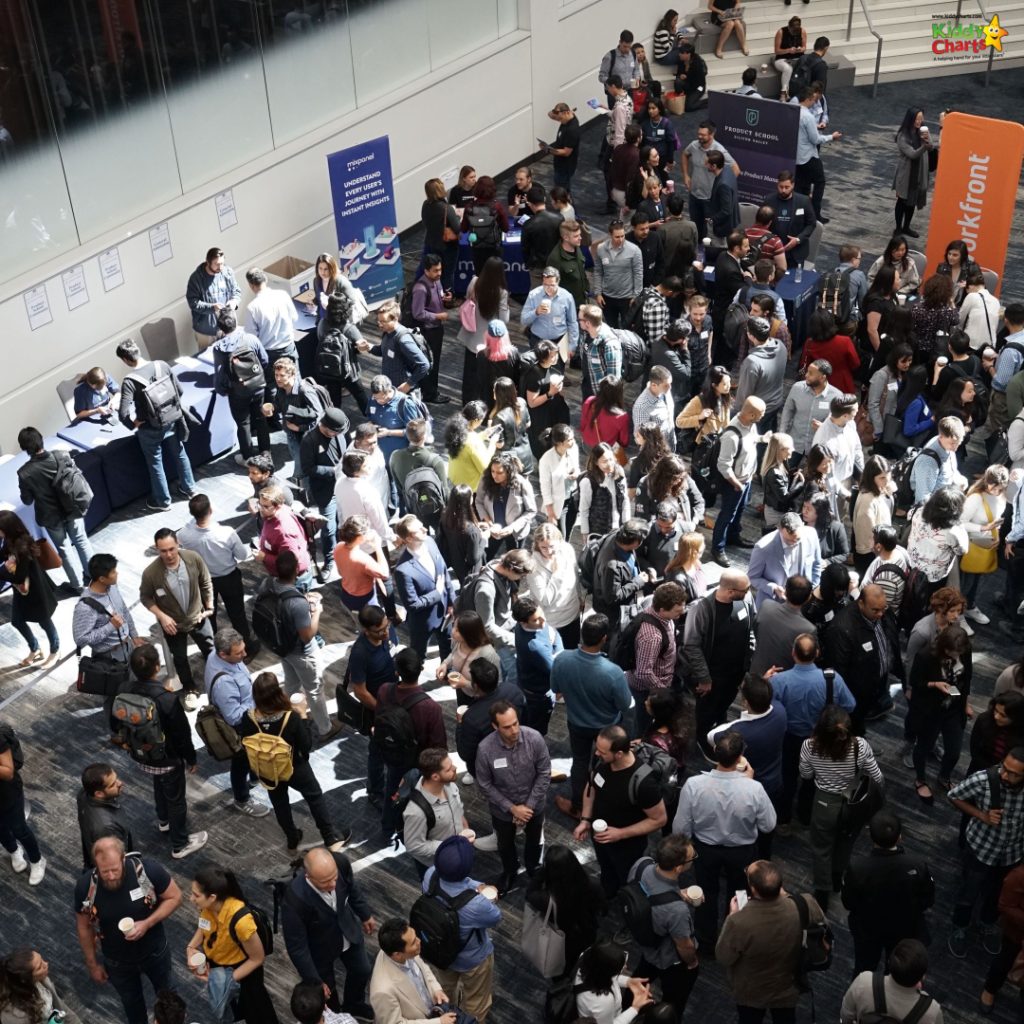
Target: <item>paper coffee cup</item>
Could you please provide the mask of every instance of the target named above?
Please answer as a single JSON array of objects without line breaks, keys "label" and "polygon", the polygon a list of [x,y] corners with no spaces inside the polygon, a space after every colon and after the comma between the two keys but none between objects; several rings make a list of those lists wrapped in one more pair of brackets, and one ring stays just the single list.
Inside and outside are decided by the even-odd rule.
[{"label": "paper coffee cup", "polygon": [[476,834],[474,830],[470,828],[461,830],[460,835],[461,835],[471,841],[471,842],[475,840]]},{"label": "paper coffee cup", "polygon": [[306,700],[305,695],[301,693],[291,695],[290,700],[291,705],[295,708],[302,706]]},{"label": "paper coffee cup", "polygon": [[936,364],[941,367],[945,367],[948,363],[948,358],[944,356],[941,356],[936,359]]},{"label": "paper coffee cup", "polygon": [[687,899],[693,906],[698,906],[704,903],[704,893],[702,887],[695,885],[686,888],[685,893]]},{"label": "paper coffee cup", "polygon": [[481,895],[492,901],[497,901],[498,897],[498,889],[492,885],[485,885],[481,891]]},{"label": "paper coffee cup", "polygon": [[453,685],[457,685],[461,680],[461,674],[456,671],[449,671],[447,674],[447,679],[449,683]]},{"label": "paper coffee cup", "polygon": [[188,960],[189,966],[199,974],[205,974],[207,961],[206,955],[201,951],[196,950],[191,953]]},{"label": "paper coffee cup", "polygon": [[607,822],[603,819],[595,819],[591,825],[592,830],[596,835],[604,832],[607,830],[608,826]]},{"label": "paper coffee cup", "polygon": [[118,921],[118,930],[124,935],[126,935],[132,931],[135,926],[135,922],[133,918],[129,917],[124,917]]}]

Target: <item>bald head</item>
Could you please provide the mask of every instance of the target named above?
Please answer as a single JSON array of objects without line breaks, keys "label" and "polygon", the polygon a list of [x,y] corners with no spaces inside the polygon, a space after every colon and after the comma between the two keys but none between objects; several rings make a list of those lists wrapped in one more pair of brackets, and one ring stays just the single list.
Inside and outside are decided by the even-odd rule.
[{"label": "bald head", "polygon": [[755,396],[750,396],[744,402],[739,417],[744,424],[748,425],[759,422],[765,414],[766,408],[765,402],[761,399]]},{"label": "bald head", "polygon": [[92,845],[92,854],[94,862],[98,863],[100,859],[108,860],[113,859],[123,859],[126,851],[123,841],[113,836],[98,838]]},{"label": "bald head", "polygon": [[730,604],[734,601],[742,600],[749,591],[749,580],[746,574],[736,570],[725,570],[721,575],[718,586],[715,592],[715,598],[719,603]]},{"label": "bald head", "polygon": [[867,584],[862,589],[858,601],[858,606],[862,614],[871,621],[876,621],[882,617],[887,609],[887,598],[883,589],[878,584]]},{"label": "bald head", "polygon": [[337,864],[332,853],[323,847],[314,847],[304,856],[303,861],[307,879],[318,890],[324,892],[333,892],[336,886],[338,871]]}]

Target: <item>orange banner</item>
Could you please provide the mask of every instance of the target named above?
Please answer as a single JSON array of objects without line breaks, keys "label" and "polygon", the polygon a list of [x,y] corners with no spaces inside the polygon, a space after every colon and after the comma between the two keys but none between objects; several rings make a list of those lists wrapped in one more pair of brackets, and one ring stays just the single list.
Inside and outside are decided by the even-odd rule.
[{"label": "orange banner", "polygon": [[1024,153],[1024,124],[953,112],[946,116],[942,130],[927,247],[927,264],[930,273],[942,262],[949,243],[962,238],[975,262],[998,273],[1000,291]]}]

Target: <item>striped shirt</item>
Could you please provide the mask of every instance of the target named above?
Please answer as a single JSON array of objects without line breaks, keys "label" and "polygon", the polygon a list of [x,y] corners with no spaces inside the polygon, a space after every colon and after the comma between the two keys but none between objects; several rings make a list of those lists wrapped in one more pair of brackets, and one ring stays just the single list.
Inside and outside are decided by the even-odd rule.
[{"label": "striped shirt", "polygon": [[853,783],[862,768],[881,786],[885,782],[868,741],[861,737],[856,737],[845,758],[839,762],[821,756],[814,752],[811,739],[805,740],[801,746],[799,764],[799,773],[802,778],[813,779],[817,789],[826,793],[841,794]]}]

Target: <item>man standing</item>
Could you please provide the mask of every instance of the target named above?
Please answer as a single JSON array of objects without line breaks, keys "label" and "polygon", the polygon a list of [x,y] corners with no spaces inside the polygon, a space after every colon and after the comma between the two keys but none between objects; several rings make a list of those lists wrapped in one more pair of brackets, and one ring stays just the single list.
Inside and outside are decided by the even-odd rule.
[{"label": "man standing", "polygon": [[842,397],[842,393],[828,381],[833,367],[826,359],[817,359],[808,364],[805,371],[804,380],[795,382],[791,385],[783,407],[780,430],[790,435],[793,441],[793,455],[790,466],[797,464],[810,449],[815,432],[830,415],[830,404],[833,399]]},{"label": "man standing", "polygon": [[794,178],[792,172],[784,170],[779,173],[777,181],[777,194],[767,202],[776,212],[769,229],[783,240],[787,263],[790,268],[801,267],[808,256],[810,238],[818,221],[810,198],[805,194],[795,192]]},{"label": "man standing", "polygon": [[686,605],[686,595],[679,583],[665,582],[655,588],[650,612],[641,613],[641,623],[634,635],[635,656],[632,669],[626,675],[635,704],[637,732],[644,735],[652,722],[645,708],[645,702],[652,693],[672,688],[676,666],[676,625]]},{"label": "man standing", "polygon": [[734,897],[715,949],[716,960],[726,969],[737,1006],[739,1024],[760,1024],[768,1010],[774,1024],[794,1024],[800,991],[797,981],[803,952],[803,925],[796,902],[799,898],[806,906],[808,922],[820,925],[826,918],[814,898],[807,894],[796,897],[784,893],[782,873],[777,866],[769,861],[759,860],[750,865],[739,888],[749,891],[749,898],[741,909]]},{"label": "man standing", "polygon": [[577,168],[581,136],[579,122],[573,109],[563,102],[558,102],[547,116],[559,123],[559,128],[554,141],[547,151],[552,155],[554,186],[564,188],[571,196],[572,188],[572,178]]},{"label": "man standing", "polygon": [[[218,337],[213,347],[217,393],[227,398],[231,414],[236,424],[239,451],[234,458],[237,464],[244,465],[246,459],[257,453],[270,451],[270,431],[262,407],[271,400],[275,389],[271,379],[270,358],[262,343],[254,334],[247,333],[237,323],[235,311],[224,309],[217,315]],[[256,445],[252,444],[254,432],[256,437]]]},{"label": "man standing", "polygon": [[963,421],[955,415],[941,417],[937,424],[937,436],[928,441],[921,450],[921,457],[916,458],[911,469],[911,486],[913,490],[915,506],[924,504],[935,491],[945,486],[967,487],[967,482],[959,471],[956,453],[963,443],[966,435]]},{"label": "man standing", "polygon": [[521,325],[527,332],[533,347],[540,339],[557,343],[565,336],[571,352],[576,350],[579,337],[579,321],[577,305],[570,291],[560,285],[560,272],[555,266],[544,266],[541,275],[541,284],[530,291],[523,306],[520,319]]},{"label": "man standing", "polygon": [[87,536],[83,517],[86,510],[73,506],[66,488],[58,488],[55,482],[59,474],[66,482],[70,475],[82,475],[68,451],[49,452],[44,447],[41,433],[35,427],[25,427],[18,432],[18,445],[28,456],[28,461],[18,468],[17,473],[21,500],[27,505],[34,505],[36,523],[44,528],[61,557],[68,583],[60,586],[77,595],[81,593],[83,581],[75,569],[71,560],[71,545],[76,550],[83,574],[88,578],[88,565],[93,552]]},{"label": "man standing", "polygon": [[907,939],[929,940],[926,913],[934,904],[935,886],[929,866],[923,859],[908,855],[902,843],[900,820],[891,810],[882,809],[872,817],[869,827],[873,847],[869,855],[852,858],[842,881],[842,902],[849,912],[848,924],[854,943],[854,972],[875,972],[882,955],[889,961],[897,944]]},{"label": "man standing", "polygon": [[777,529],[767,534],[755,543],[747,570],[751,585],[755,590],[758,612],[767,600],[784,602],[786,598],[786,582],[793,576],[802,576],[809,580],[812,586],[817,586],[821,575],[822,561],[818,537],[814,528],[804,525],[799,515],[791,512],[784,514]]},{"label": "man standing", "polygon": [[631,230],[626,237],[626,241],[636,246],[640,250],[642,265],[642,285],[646,288],[652,287],[664,278],[663,257],[663,241],[660,231],[654,230],[647,212],[638,209],[630,219]]},{"label": "man standing", "polygon": [[757,444],[767,440],[770,435],[758,436],[757,425],[764,415],[765,405],[761,398],[751,397],[744,402],[740,412],[733,417],[721,436],[717,471],[723,481],[721,510],[715,522],[712,539],[712,555],[714,562],[727,569],[731,564],[725,551],[726,543],[745,548],[752,548],[754,543],[743,539],[741,532],[743,514],[750,496],[751,484],[757,469]]},{"label": "man standing", "polygon": [[663,366],[653,364],[648,372],[648,386],[638,395],[634,403],[632,413],[632,423],[635,434],[642,426],[652,422],[657,423],[661,429],[668,451],[675,451],[676,446],[675,427],[675,403],[673,395],[673,374]]},{"label": "man standing", "polygon": [[[205,686],[210,705],[216,707],[227,724],[236,730],[244,717],[254,710],[251,675],[244,663],[247,653],[246,644],[241,634],[234,629],[225,627],[217,631],[214,638],[214,651],[207,660],[205,671]],[[253,817],[262,817],[269,813],[269,808],[250,796],[248,753],[243,746],[230,761],[230,782],[236,810]]]},{"label": "man standing", "polygon": [[992,438],[1000,431],[1005,431],[1010,425],[1006,394],[1009,382],[1024,366],[1024,303],[1014,302],[1007,306],[1004,313],[1004,324],[1006,332],[1005,342],[997,357],[992,383],[992,392],[986,425],[990,428]]},{"label": "man standing", "polygon": [[809,108],[819,99],[816,90],[807,86],[801,93],[799,103],[800,110],[797,143],[795,186],[799,193],[810,196],[816,219],[827,225],[829,219],[822,216],[821,209],[826,180],[820,153],[820,146],[833,141],[838,141],[842,136],[841,132],[824,133],[820,131],[818,122]]},{"label": "man standing", "polygon": [[758,624],[757,645],[751,665],[751,672],[760,675],[765,675],[773,668],[777,671],[791,668],[794,660],[793,653],[794,642],[800,636],[809,632],[813,637],[813,628],[803,614],[803,609],[812,595],[813,586],[808,578],[797,573],[787,578],[784,585],[784,600],[763,602],[758,608]]},{"label": "man standing", "polygon": [[[131,653],[130,666],[136,681],[128,684],[114,702],[129,698],[127,702],[138,714],[141,724],[133,725],[127,718],[122,720],[127,752],[146,774],[151,776],[159,830],[170,834],[173,858],[182,859],[204,846],[209,838],[206,832],[189,833],[185,774],[196,774],[197,762],[189,721],[175,696],[157,678],[161,667],[159,653],[153,645],[145,644]],[[154,742],[153,732],[162,732],[163,742]],[[147,716],[151,716],[157,720],[151,725]]]},{"label": "man standing", "polygon": [[544,614],[533,595],[525,594],[512,601],[512,614],[515,621],[515,642],[518,682],[527,700],[522,723],[545,737],[554,702],[550,686],[551,671],[554,660],[564,649],[560,634],[546,622]]},{"label": "man standing", "polygon": [[445,747],[433,747],[420,751],[418,763],[420,777],[416,782],[403,812],[402,838],[406,850],[413,859],[421,879],[433,861],[438,848],[445,839],[462,833],[469,828],[456,779],[458,773]]},{"label": "man standing", "polygon": [[492,734],[493,726],[490,717],[490,707],[500,701],[513,705],[521,716],[525,708],[525,698],[517,683],[504,679],[499,683],[499,669],[491,662],[479,657],[470,663],[469,674],[470,683],[480,696],[467,707],[456,727],[456,750],[468,769],[462,783],[469,784],[476,779],[477,752],[482,742]]},{"label": "man standing", "polygon": [[997,921],[999,892],[1008,869],[1024,861],[1024,748],[1015,747],[1006,754],[998,767],[975,772],[953,787],[948,794],[953,806],[968,818],[961,856],[961,877],[953,912],[948,948],[955,957],[963,960],[968,950],[967,931],[975,904],[979,903],[983,947],[994,956],[1000,950],[1000,930]]},{"label": "man standing", "polygon": [[570,772],[571,797],[555,796],[555,804],[562,813],[573,818],[580,818],[583,792],[591,762],[593,747],[597,736],[605,727],[620,724],[633,703],[625,675],[604,653],[609,631],[608,617],[596,612],[582,622],[580,646],[575,650],[565,651],[554,660],[551,672],[551,690],[564,696],[572,764]]},{"label": "man standing", "polygon": [[216,246],[207,251],[204,263],[199,265],[188,280],[185,297],[192,316],[192,327],[197,345],[200,352],[212,345],[217,335],[216,316],[224,308],[237,310],[241,293],[232,269],[225,264],[223,251]]},{"label": "man standing", "polygon": [[441,256],[428,252],[423,259],[424,273],[414,282],[411,298],[412,315],[416,326],[425,338],[433,356],[429,373],[421,383],[423,400],[435,404],[449,403],[449,397],[438,393],[438,378],[442,355],[445,323],[449,316],[445,306],[446,301],[451,301],[451,293],[444,291],[441,284],[442,266]]},{"label": "man standing", "polygon": [[709,203],[714,179],[706,163],[707,154],[714,151],[721,152],[736,176],[740,175],[740,169],[728,152],[714,137],[716,129],[715,123],[705,119],[698,125],[697,138],[688,144],[683,154],[682,166],[684,183],[689,194],[689,210],[698,238],[703,238],[707,231],[710,214]]},{"label": "man standing", "polygon": [[621,344],[616,333],[605,321],[601,305],[585,305],[579,308],[580,344],[580,355],[582,366],[581,390],[584,398],[596,394],[598,384],[606,377],[620,377],[622,369],[622,353]]},{"label": "man standing", "polygon": [[639,295],[643,287],[644,266],[641,252],[637,245],[626,240],[626,231],[622,220],[614,220],[609,225],[609,237],[597,245],[594,263],[594,279],[595,301],[602,309],[605,322],[612,328],[621,328],[627,311],[632,300]]},{"label": "man standing", "polygon": [[523,828],[525,837],[525,863],[527,874],[532,878],[540,865],[546,800],[551,776],[550,756],[543,735],[528,726],[521,726],[516,708],[505,700],[490,704],[490,718],[494,731],[479,744],[476,755],[476,780],[489,806],[503,872],[498,884],[499,896],[518,888],[519,860],[516,845],[517,828]]},{"label": "man standing", "polygon": [[289,496],[281,486],[267,485],[259,492],[258,503],[259,513],[262,521],[257,550],[253,553],[272,577],[277,574],[277,564],[280,557],[286,551],[294,555],[298,569],[298,588],[303,592],[308,591],[312,583],[309,554],[304,527],[290,506]]},{"label": "man standing", "polygon": [[726,168],[725,158],[721,152],[712,151],[705,155],[706,168],[713,180],[707,205],[708,216],[710,223],[710,233],[714,241],[720,245],[735,231],[740,229],[741,222],[735,177]]},{"label": "man standing", "polygon": [[583,793],[582,816],[572,835],[578,843],[592,835],[602,886],[607,897],[612,898],[627,881],[630,869],[645,852],[650,834],[666,825],[667,816],[659,782],[648,769],[637,761],[626,730],[617,724],[603,729],[598,733],[594,746],[594,753],[600,763],[593,773]]},{"label": "man standing", "polygon": [[772,325],[762,316],[751,316],[747,321],[746,330],[750,351],[741,365],[735,400],[737,404],[744,402],[748,397],[756,396],[764,402],[766,410],[763,419],[763,429],[770,431],[777,429],[779,416],[783,406],[784,377],[788,358],[786,347],[770,335]]},{"label": "man standing", "polygon": [[714,944],[718,931],[720,882],[724,872],[728,893],[744,888],[746,868],[756,859],[759,834],[770,834],[776,826],[776,813],[762,784],[754,779],[753,770],[743,755],[744,741],[739,733],[731,729],[716,737],[714,749],[715,769],[688,779],[681,789],[679,802],[672,828],[673,833],[693,838],[697,859],[694,870],[697,883],[704,889],[705,901],[695,912],[695,923],[699,944]]},{"label": "man standing", "polygon": [[212,630],[217,630],[216,602],[217,596],[222,600],[231,625],[242,636],[246,649],[243,656],[250,659],[259,653],[261,643],[251,635],[244,603],[245,596],[240,565],[251,558],[251,553],[232,528],[214,521],[210,500],[206,494],[197,494],[189,500],[189,511],[194,518],[177,532],[177,540],[181,547],[199,555],[209,572],[213,595],[213,611],[210,617]]},{"label": "man standing", "polygon": [[[691,396],[693,376],[689,345],[692,329],[691,323],[683,318],[669,322],[661,335],[648,335],[652,342],[652,370],[656,365],[667,369],[671,377],[671,396],[675,407],[683,408]],[[675,448],[675,435],[669,448]]]},{"label": "man standing", "polygon": [[421,1024],[428,1020],[436,1020],[438,1024],[456,1024],[457,1016],[454,1012],[436,1014],[437,1006],[450,1002],[429,966],[421,957],[421,942],[412,926],[404,918],[392,918],[383,922],[379,930],[378,937],[380,949],[373,967],[369,988],[369,998],[376,1024]]},{"label": "man standing", "polygon": [[619,208],[612,196],[612,167],[611,158],[614,151],[626,141],[627,128],[631,127],[634,114],[631,97],[631,93],[626,84],[629,80],[625,80],[615,73],[608,76],[605,86],[609,112],[601,154],[598,160],[602,160],[608,198],[606,213],[617,213]]},{"label": "man standing", "polygon": [[559,242],[562,219],[561,214],[547,209],[543,187],[535,185],[529,189],[526,198],[529,218],[523,225],[521,230],[523,259],[530,271],[532,288],[541,284],[543,271],[547,264],[547,256]]},{"label": "man standing", "polygon": [[[832,476],[839,484],[839,492],[837,496],[838,513],[844,520],[849,518],[852,490],[864,466],[864,455],[855,421],[859,403],[856,395],[848,394],[831,400],[829,418],[818,428],[813,437],[812,444],[825,446],[833,460]],[[962,423],[954,417],[949,418],[962,430]]]},{"label": "man standing", "polygon": [[285,430],[287,444],[293,463],[292,476],[297,481],[301,481],[301,459],[300,442],[305,433],[315,425],[326,408],[324,389],[318,390],[318,386],[312,378],[303,379],[299,377],[295,362],[290,359],[279,359],[272,365],[276,387],[272,402],[265,403],[262,410],[264,417],[279,416]]},{"label": "man standing", "polygon": [[381,454],[388,461],[397,450],[408,446],[406,427],[415,419],[423,419],[426,414],[423,405],[400,389],[396,390],[390,377],[382,374],[372,378],[370,387],[371,397],[369,415],[371,422],[378,427],[378,443]]},{"label": "man standing", "polygon": [[[845,993],[840,1010],[840,1024],[852,1024],[887,1017],[891,1020],[914,1021],[918,1024],[938,1024],[943,1019],[941,1007],[922,987],[928,968],[927,951],[923,943],[912,938],[897,943],[887,961],[885,976],[872,970],[858,974]],[[982,1012],[993,1004],[982,1003]]]},{"label": "man standing", "polygon": [[149,564],[143,572],[140,584],[140,602],[157,618],[182,688],[185,710],[192,711],[198,707],[198,689],[194,681],[188,655],[189,637],[198,647],[205,662],[213,648],[213,630],[210,620],[213,614],[214,594],[210,572],[202,558],[195,552],[181,548],[174,531],[165,527],[155,531],[154,542],[158,557]]},{"label": "man standing", "polygon": [[[172,985],[172,959],[163,922],[182,905],[181,891],[167,870],[158,862],[135,854],[127,858],[124,843],[114,836],[98,839],[90,853],[96,866],[83,874],[76,884],[74,896],[77,936],[89,976],[95,984],[111,983],[121,999],[127,1024],[148,1024],[149,1019],[142,980],[145,975],[156,993]],[[125,934],[118,925],[126,918],[133,920],[133,928]]]},{"label": "man standing", "polygon": [[715,273],[711,313],[714,332],[714,359],[731,369],[740,353],[732,347],[731,339],[725,339],[724,325],[726,313],[736,294],[745,283],[748,276],[741,263],[749,253],[750,241],[741,229],[729,232],[725,240],[725,249],[716,258],[714,269]]},{"label": "man standing", "polygon": [[[330,851],[324,847],[315,847],[304,856],[302,868],[290,882],[282,902],[282,931],[287,953],[302,980],[321,982],[331,1010],[367,1019],[374,1014],[366,1001],[366,990],[371,974],[364,938],[375,933],[376,923],[364,894],[354,878],[351,864],[344,854]],[[335,965],[337,959],[346,967],[343,997],[339,999]]]},{"label": "man standing", "polygon": [[693,604],[687,614],[684,632],[684,660],[687,676],[696,693],[696,739],[707,757],[710,752],[706,737],[713,727],[724,722],[744,676],[748,670],[754,645],[754,623],[756,612],[749,591],[749,580],[743,573],[728,569],[721,574],[716,590]]},{"label": "man standing", "polygon": [[563,221],[559,229],[560,243],[548,253],[547,264],[559,272],[559,283],[572,297],[578,311],[587,300],[589,285],[582,248],[582,230],[577,220]]},{"label": "man standing", "polygon": [[608,616],[613,640],[637,610],[643,595],[644,588],[657,579],[653,570],[640,570],[637,563],[637,551],[647,538],[648,524],[645,520],[634,518],[626,521],[616,531],[605,538],[598,549],[594,561],[592,601],[594,611]]},{"label": "man standing", "polygon": [[181,387],[168,366],[163,360],[151,361],[144,359],[135,340],[127,339],[117,345],[116,354],[130,370],[122,382],[118,417],[126,429],[135,430],[147,465],[151,490],[147,508],[162,511],[169,509],[171,504],[169,488],[163,462],[163,452],[166,447],[172,452],[178,464],[178,488],[189,498],[195,493],[196,487],[191,465],[182,442],[189,436],[181,404]]},{"label": "man standing", "polygon": [[77,796],[77,814],[83,854],[83,867],[88,871],[93,865],[93,845],[103,837],[114,837],[121,841],[126,849],[134,849],[133,837],[119,801],[124,785],[113,766],[106,763],[89,764],[83,771],[81,778],[82,788]]},{"label": "man standing", "polygon": [[294,302],[286,290],[269,288],[267,274],[261,268],[253,268],[246,272],[246,279],[254,296],[246,309],[245,327],[248,332],[257,337],[268,355],[271,363],[286,357],[298,362],[298,354],[295,342],[295,326],[298,320],[298,313]]},{"label": "man standing", "polygon": [[667,216],[659,231],[664,242],[663,260],[666,279],[670,277],[683,278],[692,268],[693,262],[696,258],[699,239],[696,224],[685,216],[686,202],[680,192],[674,192],[666,198]]},{"label": "man standing", "polygon": [[338,510],[335,495],[336,470],[345,453],[347,443],[344,437],[350,426],[348,418],[340,408],[329,408],[324,411],[315,427],[307,432],[300,442],[300,461],[302,478],[307,482],[308,497],[324,520],[320,537],[323,558],[326,566],[330,564],[337,536],[338,524]]},{"label": "man standing", "polygon": [[397,597],[408,613],[407,624],[410,634],[411,647],[421,658],[425,658],[428,641],[436,635],[441,660],[446,659],[451,652],[450,623],[453,617],[456,596],[450,572],[434,540],[429,536],[423,523],[415,515],[407,515],[396,523],[395,532],[403,549],[393,570]]},{"label": "man standing", "polygon": [[361,352],[368,352],[381,357],[381,374],[389,379],[403,395],[419,390],[430,371],[430,362],[415,341],[410,330],[400,323],[400,309],[397,302],[391,300],[382,304],[377,311],[377,322],[381,335],[380,345],[372,347],[364,340],[358,347]]},{"label": "man standing", "polygon": [[653,345],[657,341],[663,337],[672,319],[669,300],[675,300],[682,291],[682,281],[675,277],[666,277],[655,286],[645,286],[638,299],[640,306],[640,322],[633,325],[636,332]]},{"label": "man standing", "polygon": [[[447,501],[450,488],[446,461],[426,446],[428,425],[425,419],[413,419],[406,426],[405,432],[408,445],[395,451],[390,460],[390,469],[399,497],[399,506],[407,513],[421,517],[428,516],[432,526],[439,527],[441,511],[410,504],[406,496],[406,482],[411,473],[423,469],[429,470],[434,474],[442,500]],[[425,479],[424,474],[418,474],[417,480]]]},{"label": "man standing", "polygon": [[598,78],[601,83],[607,85],[611,76],[617,75],[629,88],[640,75],[632,48],[634,36],[630,30],[623,30],[620,34],[619,41],[616,48],[605,54],[599,67]]}]

